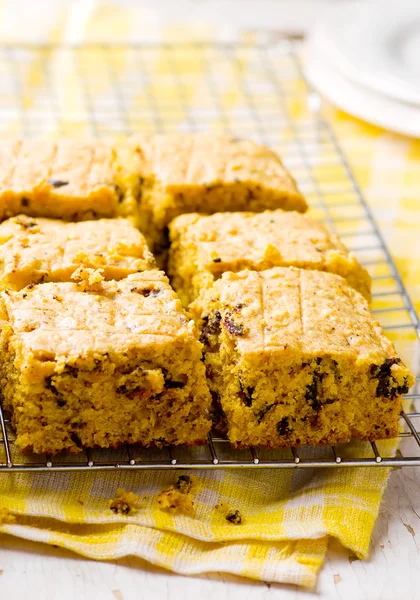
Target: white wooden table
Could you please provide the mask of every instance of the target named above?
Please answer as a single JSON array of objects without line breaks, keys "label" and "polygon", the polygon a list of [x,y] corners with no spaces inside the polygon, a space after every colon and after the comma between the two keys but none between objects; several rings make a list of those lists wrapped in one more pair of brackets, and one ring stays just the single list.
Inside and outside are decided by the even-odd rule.
[{"label": "white wooden table", "polygon": [[374,532],[370,559],[365,561],[354,560],[350,552],[334,541],[330,545],[325,564],[314,592],[307,592],[292,586],[259,583],[221,574],[186,577],[174,575],[153,567],[139,559],[129,558],[108,563],[102,563],[84,559],[68,551],[16,539],[9,536],[0,536],[0,600],[140,600],[153,598],[157,600],[239,600],[288,599],[369,600],[418,600],[420,593],[420,468],[399,468],[392,473]]}]

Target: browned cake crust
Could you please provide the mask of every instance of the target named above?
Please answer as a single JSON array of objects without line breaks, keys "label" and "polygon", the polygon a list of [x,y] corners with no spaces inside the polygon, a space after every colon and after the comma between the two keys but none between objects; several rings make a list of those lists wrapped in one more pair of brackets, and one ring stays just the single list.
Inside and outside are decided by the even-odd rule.
[{"label": "browned cake crust", "polygon": [[57,141],[33,140],[3,141],[0,151],[0,220],[23,213],[29,216],[49,217],[77,221],[103,217],[128,216],[137,216],[137,205],[132,193],[127,193],[126,186],[131,179],[119,163],[118,148],[99,142],[83,142],[64,139]]},{"label": "browned cake crust", "polygon": [[143,228],[153,249],[157,250],[162,242],[164,230],[172,219],[178,215],[189,212],[203,212],[208,213],[233,210],[237,211],[248,210],[259,212],[265,209],[279,208],[304,212],[307,208],[307,203],[296,187],[295,181],[274,152],[249,140],[215,132],[207,133],[136,136],[131,141],[134,150],[141,159],[143,181],[141,201]]},{"label": "browned cake crust", "polygon": [[148,248],[145,238],[128,219],[103,219],[73,223],[54,219],[35,218],[20,215],[9,219],[0,224],[0,289],[13,289],[18,290],[30,284],[45,282],[71,281],[73,272],[80,267],[91,269],[100,269],[104,280],[119,280],[130,274],[157,268],[154,258]]},{"label": "browned cake crust", "polygon": [[414,382],[414,378],[397,355],[395,349],[369,311],[367,302],[360,294],[348,286],[342,277],[324,272],[277,267],[263,272],[247,271],[224,274],[205,295],[200,297],[193,306],[202,329],[201,338],[205,346],[205,365],[211,391],[227,422],[229,439],[236,446],[278,447],[305,444],[316,445],[346,442],[353,437],[371,440],[397,436],[400,398]]},{"label": "browned cake crust", "polygon": [[5,408],[11,411],[17,434],[16,444],[23,449],[30,449],[37,453],[78,452],[84,447],[114,447],[123,443],[138,443],[145,445],[187,444],[192,445],[205,442],[210,425],[208,414],[210,397],[201,360],[202,348],[194,323],[190,321],[163,273],[155,270],[128,276],[125,280],[105,282],[94,276],[91,281],[80,278],[80,283],[46,283],[25,288],[18,292],[3,291],[0,296],[0,370]]},{"label": "browned cake crust", "polygon": [[370,300],[371,280],[369,275],[343,243],[324,226],[297,212],[277,210],[258,213],[244,212],[218,213],[208,216],[195,213],[182,215],[173,220],[170,225],[170,246],[168,271],[173,286],[186,306],[225,272],[237,272],[247,268],[252,270],[261,271],[277,266],[295,266],[300,268],[320,270],[335,273],[345,277],[349,284]]}]

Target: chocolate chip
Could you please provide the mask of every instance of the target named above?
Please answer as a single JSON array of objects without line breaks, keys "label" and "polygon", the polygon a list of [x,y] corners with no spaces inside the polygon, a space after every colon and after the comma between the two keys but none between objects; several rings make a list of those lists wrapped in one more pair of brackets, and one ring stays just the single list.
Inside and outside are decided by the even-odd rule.
[{"label": "chocolate chip", "polygon": [[[320,394],[320,389],[319,387],[326,373],[320,373],[317,367],[313,370],[312,377],[312,381],[306,388],[305,394],[305,398],[310,404],[313,409],[317,411],[321,408],[322,403],[318,397]],[[320,366],[322,362],[322,358],[318,357],[315,360],[316,365]]]},{"label": "chocolate chip", "polygon": [[44,385],[45,389],[52,391],[53,394],[59,394],[59,393],[55,386],[52,382],[53,376],[48,376],[44,381]]},{"label": "chocolate chip", "polygon": [[55,179],[49,179],[48,181],[49,185],[50,185],[55,188],[60,188],[68,185],[69,183],[70,182],[66,181]]},{"label": "chocolate chip", "polygon": [[144,297],[156,297],[162,294],[163,290],[156,288],[140,288],[134,287],[130,289],[130,292],[137,293],[138,293]]},{"label": "chocolate chip", "polygon": [[70,437],[74,444],[80,448],[84,447],[83,446],[80,438],[77,434],[73,432]]},{"label": "chocolate chip", "polygon": [[22,207],[28,207],[30,204],[30,200],[26,197],[22,197],[20,201]]},{"label": "chocolate chip", "polygon": [[223,321],[223,324],[227,330],[230,334],[236,336],[240,336],[244,335],[244,327],[242,324],[238,324],[234,322],[231,318],[231,314],[227,313]]},{"label": "chocolate chip", "polygon": [[242,518],[241,514],[239,510],[230,510],[226,516],[226,520],[234,524],[241,524],[242,522]]},{"label": "chocolate chip", "polygon": [[240,389],[238,393],[238,396],[247,407],[251,407],[252,405],[252,395],[255,389],[254,387],[250,386],[244,387],[242,382],[243,381],[239,380]]},{"label": "chocolate chip", "polygon": [[221,258],[219,257],[215,258],[213,260],[214,263],[221,263]]},{"label": "chocolate chip", "polygon": [[317,398],[318,394],[318,380],[314,377],[313,381],[306,387],[305,395],[305,399],[311,403],[314,408],[315,403],[316,404],[318,409],[320,404]]},{"label": "chocolate chip", "polygon": [[397,387],[396,390],[398,396],[400,395],[407,394],[409,390],[409,387],[407,383],[407,378],[404,378],[404,382],[406,382],[401,386]]},{"label": "chocolate chip", "polygon": [[115,389],[118,394],[126,394],[128,390],[126,385],[124,384],[123,384]]},{"label": "chocolate chip", "polygon": [[221,329],[220,325],[222,317],[220,311],[216,310],[210,319],[210,316],[205,316],[203,319],[204,325],[201,332],[200,337],[200,342],[205,345],[209,345],[210,343],[209,337],[212,335],[220,335]]},{"label": "chocolate chip", "polygon": [[67,405],[67,401],[61,398],[60,397],[57,401],[57,405],[60,407],[63,407]]},{"label": "chocolate chip", "polygon": [[28,219],[23,220],[19,219],[16,219],[16,223],[22,227],[24,229],[30,229],[37,226],[38,225],[36,221],[28,218]]},{"label": "chocolate chip", "polygon": [[186,381],[176,381],[169,379],[168,378],[165,382],[166,387],[170,389],[181,389],[185,387],[186,383]]},{"label": "chocolate chip", "polygon": [[113,186],[116,193],[118,199],[118,203],[122,203],[124,198],[124,194],[121,188],[118,184],[114,184]]},{"label": "chocolate chip", "polygon": [[243,308],[247,306],[247,304],[243,303],[240,303],[236,304],[234,308],[234,312],[238,312],[239,311]]},{"label": "chocolate chip", "polygon": [[288,417],[284,417],[278,422],[277,427],[277,431],[280,436],[286,436],[292,432],[292,428],[289,425],[289,421]]},{"label": "chocolate chip", "polygon": [[188,376],[184,374],[178,375],[176,379],[173,380],[167,369],[162,369],[163,374],[165,382],[165,386],[169,389],[183,389],[188,382]]},{"label": "chocolate chip", "polygon": [[392,377],[391,368],[394,364],[400,364],[402,360],[397,357],[393,358],[388,358],[380,365],[376,365],[374,364],[370,365],[369,374],[372,379],[379,379],[376,391],[376,397],[382,397],[390,399],[394,399],[400,395],[408,392],[408,387],[406,383],[402,386],[395,386],[395,379]]},{"label": "chocolate chip", "polygon": [[166,439],[162,437],[158,437],[160,438],[155,438],[153,441],[158,445],[167,445],[168,443]]},{"label": "chocolate chip", "polygon": [[70,365],[67,365],[66,364],[64,373],[68,374],[75,378],[79,377],[78,376],[79,370],[76,368]]},{"label": "chocolate chip", "polygon": [[268,405],[258,413],[257,417],[259,425],[261,423],[265,416],[275,405],[274,403]]}]

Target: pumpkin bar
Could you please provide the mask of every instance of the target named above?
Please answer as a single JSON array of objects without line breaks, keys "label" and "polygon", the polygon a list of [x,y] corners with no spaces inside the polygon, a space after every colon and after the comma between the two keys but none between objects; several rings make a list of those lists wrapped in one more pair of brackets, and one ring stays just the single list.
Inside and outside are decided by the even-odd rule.
[{"label": "pumpkin bar", "polygon": [[21,215],[9,219],[0,224],[0,289],[13,289],[18,290],[28,285],[43,282],[71,281],[71,276],[77,268],[100,269],[104,278],[119,280],[130,274],[156,268],[155,260],[148,248],[145,238],[128,219],[100,219],[96,221],[68,222],[53,219],[37,218]]},{"label": "pumpkin bar", "polygon": [[0,150],[0,220],[23,213],[29,216],[59,218],[72,221],[86,220],[103,217],[132,216],[136,219],[137,211],[136,195],[139,191],[133,182],[138,180],[135,163],[137,157],[133,155],[130,162],[131,174],[124,169],[121,162],[127,153],[121,144],[121,157],[118,149],[97,141],[91,143],[63,139],[58,141],[25,140],[3,141]]},{"label": "pumpkin bar", "polygon": [[293,179],[274,152],[249,140],[218,133],[196,133],[192,134],[175,134],[133,138],[131,142],[142,163],[143,182],[141,196],[141,208],[144,220],[142,230],[149,235],[153,250],[158,250],[164,238],[164,230],[172,219],[178,215],[189,212],[206,212],[251,210],[257,212],[262,210],[279,208],[304,212],[307,208],[306,202],[298,190]]},{"label": "pumpkin bar", "polygon": [[202,348],[195,325],[187,316],[164,274],[158,270],[130,275],[119,282],[111,281],[92,284],[92,291],[83,282],[48,283],[28,287],[20,291],[3,291],[0,295],[0,371],[5,409],[10,411],[17,434],[16,442],[20,449],[28,449],[37,453],[78,452],[85,447],[115,447],[123,443],[138,443],[144,446],[174,444],[196,445],[205,442],[210,425],[208,414],[210,396],[201,359]]},{"label": "pumpkin bar", "polygon": [[288,266],[332,272],[345,277],[348,283],[370,300],[371,280],[369,275],[337,237],[324,226],[299,213],[277,210],[259,213],[243,212],[218,213],[208,216],[195,213],[182,215],[173,220],[170,225],[170,234],[169,273],[172,284],[186,306],[196,298],[202,290],[206,289],[226,271],[237,272],[247,268],[252,270],[261,271],[277,266]]},{"label": "pumpkin bar", "polygon": [[353,438],[373,440],[397,436],[402,394],[406,393],[415,380],[397,355],[394,347],[370,313],[367,301],[340,276],[319,271],[277,267],[265,271],[246,271],[224,274],[205,295],[199,298],[194,307],[201,324],[201,339],[205,347],[205,365],[212,395],[226,422],[230,441],[237,447],[254,446],[272,448],[304,444],[319,445],[346,442]]}]

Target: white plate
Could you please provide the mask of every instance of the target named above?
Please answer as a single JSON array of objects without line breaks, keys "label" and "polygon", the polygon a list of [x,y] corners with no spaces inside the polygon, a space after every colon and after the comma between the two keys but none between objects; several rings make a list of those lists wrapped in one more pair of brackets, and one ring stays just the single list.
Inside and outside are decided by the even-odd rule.
[{"label": "white plate", "polygon": [[323,54],[332,66],[353,81],[371,90],[402,102],[420,106],[420,0],[379,0],[361,5],[335,6],[325,12],[315,27],[310,40]]},{"label": "white plate", "polygon": [[410,103],[398,101],[393,98],[371,90],[364,86],[357,84],[332,66],[317,46],[309,42],[306,49],[305,74],[311,85],[327,97],[340,108],[352,115],[381,127],[410,136],[420,138],[420,108]]}]

